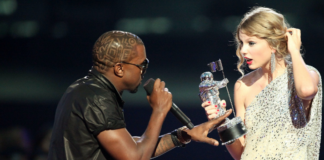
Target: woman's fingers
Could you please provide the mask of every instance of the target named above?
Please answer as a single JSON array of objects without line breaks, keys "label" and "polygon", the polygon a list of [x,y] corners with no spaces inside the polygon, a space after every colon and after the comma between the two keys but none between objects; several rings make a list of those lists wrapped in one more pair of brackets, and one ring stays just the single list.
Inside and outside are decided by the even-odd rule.
[{"label": "woman's fingers", "polygon": [[203,105],[200,105],[204,108],[207,106],[211,105],[211,102],[209,101],[207,101],[201,104]]},{"label": "woman's fingers", "polygon": [[297,31],[297,35],[300,42],[301,40],[301,30],[299,28]]},{"label": "woman's fingers", "polygon": [[224,100],[221,101],[221,106],[222,108],[226,108],[226,101]]},{"label": "woman's fingers", "polygon": [[296,50],[299,51],[302,43],[301,40],[301,30],[299,29],[293,28],[289,28],[288,30],[287,28],[287,32],[286,35],[288,39],[288,48],[289,52],[292,52]]},{"label": "woman's fingers", "polygon": [[[207,108],[207,110],[219,107],[216,105],[211,105],[211,103],[207,101],[207,102],[202,103],[201,107],[202,105],[203,109],[204,107],[206,111]],[[226,101],[224,100],[222,100],[220,104],[220,105],[222,108],[226,108]]]},{"label": "woman's fingers", "polygon": [[220,109],[215,106],[217,105],[210,105],[204,108],[206,112],[208,110],[218,109]]},{"label": "woman's fingers", "polygon": [[216,114],[220,111],[218,109],[214,108],[212,109],[206,109],[208,110],[205,109],[207,115],[213,114],[216,113]]},{"label": "woman's fingers", "polygon": [[[209,120],[213,119],[218,115],[219,111],[220,108],[219,109],[217,105],[210,104],[212,103],[209,101],[207,101],[203,103],[202,104],[201,106],[205,109],[206,115]],[[226,102],[225,100],[221,100],[220,104],[219,104],[220,106],[221,107],[225,109],[226,107]]]},{"label": "woman's fingers", "polygon": [[213,106],[215,105],[211,105],[206,107],[205,108],[206,115],[208,119],[209,120],[214,119],[217,115],[219,111],[220,110],[215,107]]},{"label": "woman's fingers", "polygon": [[291,36],[292,37],[296,38],[300,40],[301,40],[301,30],[296,28],[290,28],[288,29],[287,30],[286,36],[287,34],[287,37],[289,32]]},{"label": "woman's fingers", "polygon": [[207,119],[208,117],[208,121],[209,120],[215,119],[214,118],[218,115],[216,114],[212,114],[208,115]]}]

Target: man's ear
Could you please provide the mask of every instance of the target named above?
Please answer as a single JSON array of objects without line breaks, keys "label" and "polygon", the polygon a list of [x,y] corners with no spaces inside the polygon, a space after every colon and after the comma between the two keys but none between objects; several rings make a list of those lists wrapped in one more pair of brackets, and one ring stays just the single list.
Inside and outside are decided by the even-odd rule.
[{"label": "man's ear", "polygon": [[114,74],[119,77],[123,77],[123,67],[122,63],[116,63],[114,66]]}]

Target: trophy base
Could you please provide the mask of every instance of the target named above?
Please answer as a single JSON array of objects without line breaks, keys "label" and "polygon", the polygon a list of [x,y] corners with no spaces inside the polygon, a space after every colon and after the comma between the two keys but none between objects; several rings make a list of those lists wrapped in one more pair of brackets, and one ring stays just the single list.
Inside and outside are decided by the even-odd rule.
[{"label": "trophy base", "polygon": [[240,117],[236,117],[230,120],[228,119],[226,119],[225,123],[220,126],[217,128],[220,138],[221,142],[222,140],[222,145],[230,144],[230,143],[234,142],[234,141],[247,133],[247,131],[244,124],[243,123],[241,118]]}]

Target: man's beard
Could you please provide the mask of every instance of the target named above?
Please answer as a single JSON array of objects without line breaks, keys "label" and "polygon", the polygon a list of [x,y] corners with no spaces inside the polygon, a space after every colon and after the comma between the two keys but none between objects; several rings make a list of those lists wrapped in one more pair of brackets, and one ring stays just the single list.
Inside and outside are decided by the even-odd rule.
[{"label": "man's beard", "polygon": [[136,93],[137,92],[140,85],[140,83],[135,89],[131,90],[130,89],[130,93]]}]

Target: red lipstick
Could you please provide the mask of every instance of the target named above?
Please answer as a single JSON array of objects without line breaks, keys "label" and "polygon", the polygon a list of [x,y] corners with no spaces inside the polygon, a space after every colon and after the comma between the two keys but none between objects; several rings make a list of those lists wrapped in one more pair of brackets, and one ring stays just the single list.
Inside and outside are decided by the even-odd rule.
[{"label": "red lipstick", "polygon": [[243,57],[246,59],[246,63],[249,65],[253,64],[252,63],[252,59],[250,59],[246,57]]}]

